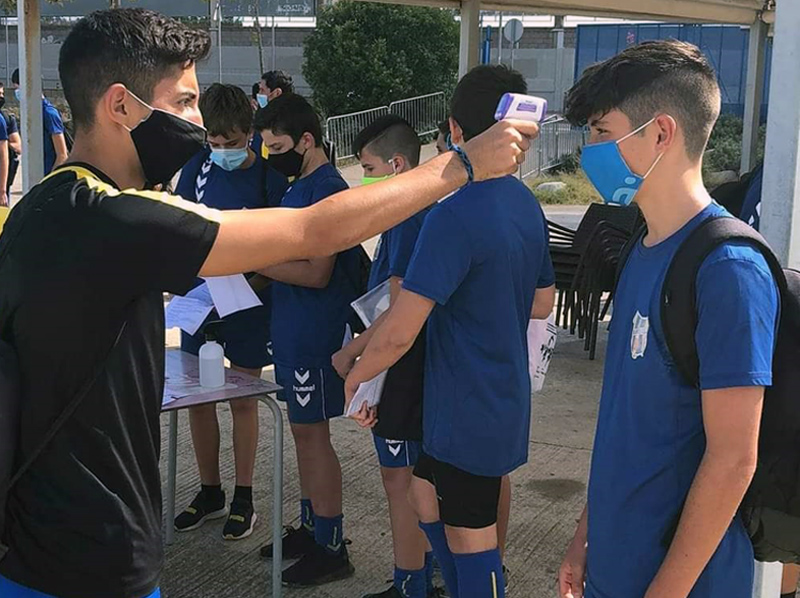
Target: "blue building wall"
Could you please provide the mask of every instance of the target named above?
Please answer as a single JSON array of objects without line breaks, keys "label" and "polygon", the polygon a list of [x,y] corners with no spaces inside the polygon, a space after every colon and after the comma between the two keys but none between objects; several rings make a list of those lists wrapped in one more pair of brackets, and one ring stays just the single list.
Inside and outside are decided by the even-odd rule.
[{"label": "blue building wall", "polygon": [[[722,93],[723,111],[743,116],[747,74],[747,57],[749,38],[749,29],[730,25],[666,24],[642,24],[638,25],[582,25],[578,26],[575,72],[576,79],[588,66],[611,57],[632,45],[649,40],[676,39],[696,44],[704,52],[717,72]],[[761,113],[762,122],[766,121],[771,69],[772,43],[770,38],[766,52],[766,84]]]}]

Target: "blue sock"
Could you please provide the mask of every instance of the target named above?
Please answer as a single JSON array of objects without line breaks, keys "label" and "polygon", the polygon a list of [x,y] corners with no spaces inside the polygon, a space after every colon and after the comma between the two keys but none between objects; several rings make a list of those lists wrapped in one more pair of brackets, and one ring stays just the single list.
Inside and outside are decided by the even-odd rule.
[{"label": "blue sock", "polygon": [[426,583],[427,594],[431,594],[434,589],[433,579],[434,573],[434,556],[432,551],[430,551],[425,553],[425,561]]},{"label": "blue sock", "polygon": [[427,594],[426,581],[426,569],[414,570],[406,570],[395,567],[394,572],[394,586],[400,593],[403,598],[426,598]]},{"label": "blue sock", "polygon": [[504,598],[505,594],[502,570],[502,563],[498,549],[472,554],[453,554],[457,570],[459,589],[459,598]]},{"label": "blue sock", "polygon": [[458,581],[454,557],[448,546],[443,522],[439,521],[434,523],[424,523],[420,522],[420,527],[426,535],[440,566],[441,570],[450,598],[461,598],[458,589]]},{"label": "blue sock", "polygon": [[315,515],[314,529],[315,539],[316,543],[322,546],[331,554],[337,555],[341,553],[344,547],[343,538],[343,516],[339,515],[331,518]]},{"label": "blue sock", "polygon": [[301,512],[301,526],[308,532],[313,535],[315,526],[314,519],[314,513],[312,504],[310,499],[301,498],[300,502]]}]

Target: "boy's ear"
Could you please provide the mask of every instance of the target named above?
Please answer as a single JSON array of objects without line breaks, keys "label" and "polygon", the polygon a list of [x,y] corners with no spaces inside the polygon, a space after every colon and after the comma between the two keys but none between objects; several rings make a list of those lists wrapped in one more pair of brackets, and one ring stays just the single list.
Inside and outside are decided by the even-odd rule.
[{"label": "boy's ear", "polygon": [[409,169],[409,165],[407,160],[404,155],[399,154],[395,154],[392,158],[393,165],[395,173],[399,174],[405,172]]},{"label": "boy's ear", "polygon": [[679,131],[679,127],[677,121],[671,116],[667,114],[663,114],[655,118],[655,122],[658,133],[658,138],[657,143],[660,151],[664,152],[670,149],[674,143]]},{"label": "boy's ear", "polygon": [[464,142],[464,138],[463,131],[459,124],[450,116],[449,120],[451,139],[452,143],[458,145],[462,144]]}]

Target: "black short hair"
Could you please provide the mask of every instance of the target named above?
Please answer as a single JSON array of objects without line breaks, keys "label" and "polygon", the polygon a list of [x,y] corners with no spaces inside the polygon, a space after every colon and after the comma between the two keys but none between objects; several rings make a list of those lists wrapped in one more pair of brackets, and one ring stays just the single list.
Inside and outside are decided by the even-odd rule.
[{"label": "black short hair", "polygon": [[77,126],[89,127],[93,124],[97,102],[112,84],[121,83],[145,102],[152,102],[155,86],[175,69],[186,68],[207,56],[210,49],[210,37],[206,31],[191,28],[174,19],[153,11],[137,8],[96,11],[78,21],[67,36],[60,50],[59,73],[65,96]]},{"label": "black short hair", "polygon": [[285,94],[269,102],[268,106],[257,111],[254,122],[254,128],[259,131],[269,130],[278,135],[289,135],[296,145],[300,140],[304,133],[309,133],[314,137],[316,147],[322,146],[322,129],[319,117],[312,105],[303,97],[298,94]]},{"label": "black short hair", "polygon": [[356,137],[352,146],[352,153],[360,158],[362,151],[367,149],[381,159],[388,162],[395,154],[403,155],[408,161],[411,167],[419,166],[421,146],[420,139],[413,127],[404,119],[399,116],[390,114],[379,117],[362,130]]},{"label": "black short hair", "polygon": [[685,136],[687,156],[697,160],[703,153],[714,125],[720,115],[721,95],[714,69],[700,49],[689,43],[674,40],[646,42],[629,48],[605,62],[589,67],[569,92],[566,101],[566,118],[575,125],[585,125],[593,115],[604,115],[617,108],[628,117],[634,127],[638,127],[660,114],[666,113],[676,119]]},{"label": "black short hair", "polygon": [[255,82],[252,86],[251,91],[251,95],[252,99],[256,100],[258,95],[260,94],[260,84]]},{"label": "black short hair", "polygon": [[495,124],[495,114],[501,98],[505,93],[527,93],[527,84],[522,74],[503,65],[481,65],[472,69],[457,83],[451,102],[451,116],[461,127],[465,141],[475,137]]},{"label": "black short hair", "polygon": [[21,69],[17,68],[13,71],[11,78],[12,85],[13,84],[19,85],[20,81],[20,70]]},{"label": "black short hair", "polygon": [[281,70],[273,70],[267,72],[262,75],[262,79],[267,87],[271,90],[281,89],[283,94],[291,94],[295,92],[292,76]]},{"label": "black short hair", "polygon": [[245,92],[240,88],[234,85],[215,83],[200,97],[199,105],[208,134],[212,136],[222,135],[226,136],[236,129],[246,133],[251,130],[253,121],[253,110]]},{"label": "black short hair", "polygon": [[438,132],[443,135],[447,136],[450,132],[450,126],[449,119],[445,119],[445,120],[440,122],[438,125]]}]

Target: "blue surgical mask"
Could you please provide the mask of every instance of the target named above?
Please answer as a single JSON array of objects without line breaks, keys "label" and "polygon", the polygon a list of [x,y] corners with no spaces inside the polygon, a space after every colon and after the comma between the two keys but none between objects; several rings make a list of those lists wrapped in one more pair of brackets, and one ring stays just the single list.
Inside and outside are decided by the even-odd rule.
[{"label": "blue surgical mask", "polygon": [[227,149],[212,150],[211,155],[212,161],[218,166],[227,171],[233,171],[241,167],[241,165],[248,159],[248,147],[243,148]]},{"label": "blue surgical mask", "polygon": [[258,104],[260,108],[266,108],[269,102],[269,98],[268,95],[264,94],[257,94],[256,99]]},{"label": "blue surgical mask", "polygon": [[14,91],[15,97],[18,102],[21,102],[22,93],[21,92],[21,88],[15,88]]},{"label": "blue surgical mask", "polygon": [[645,175],[638,175],[632,171],[624,159],[619,148],[619,144],[640,132],[656,120],[653,119],[618,140],[591,144],[584,146],[581,161],[582,167],[587,176],[602,197],[605,203],[626,206],[631,204],[646,178],[650,175],[664,155],[660,154]]}]

